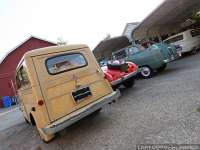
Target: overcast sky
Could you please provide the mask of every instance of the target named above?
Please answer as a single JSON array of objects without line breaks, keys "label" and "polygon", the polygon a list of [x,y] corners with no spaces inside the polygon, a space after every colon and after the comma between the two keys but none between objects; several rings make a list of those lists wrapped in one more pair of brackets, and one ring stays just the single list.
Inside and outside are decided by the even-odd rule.
[{"label": "overcast sky", "polygon": [[30,36],[30,35],[34,35],[41,38],[56,42],[58,37],[61,37],[69,43],[84,43],[89,45],[92,50],[99,42],[101,40],[106,37],[106,34],[109,33],[113,36],[118,36],[122,34],[124,28],[126,23],[131,22],[137,22],[142,20],[160,4],[164,0],[1,0],[0,3],[0,59],[11,49]]}]

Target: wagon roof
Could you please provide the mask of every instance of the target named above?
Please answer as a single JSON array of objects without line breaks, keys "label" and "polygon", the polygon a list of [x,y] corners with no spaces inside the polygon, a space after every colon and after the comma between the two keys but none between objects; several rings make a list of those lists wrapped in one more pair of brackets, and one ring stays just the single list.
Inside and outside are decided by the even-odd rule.
[{"label": "wagon roof", "polygon": [[29,57],[41,55],[52,53],[64,51],[71,51],[83,48],[88,48],[88,46],[84,44],[76,44],[72,45],[66,45],[62,46],[64,45],[60,46],[53,46],[42,48],[32,50],[26,53],[25,52],[24,58]]}]

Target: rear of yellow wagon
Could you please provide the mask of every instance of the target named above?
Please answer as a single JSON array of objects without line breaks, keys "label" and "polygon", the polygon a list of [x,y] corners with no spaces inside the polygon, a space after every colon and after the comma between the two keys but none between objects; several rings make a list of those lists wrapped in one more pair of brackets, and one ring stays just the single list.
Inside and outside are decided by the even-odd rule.
[{"label": "rear of yellow wagon", "polygon": [[[26,76],[26,86],[18,88],[18,93],[19,97],[22,102],[22,110],[24,111],[25,117],[29,122],[35,123],[43,140],[48,141],[52,139],[55,133],[86,116],[100,109],[106,104],[111,102],[119,96],[119,92],[113,92],[108,82],[104,78],[103,72],[102,72],[97,63],[95,58],[89,48],[85,45],[71,45],[67,46],[56,46],[34,50],[25,54],[24,58],[18,68],[18,72],[21,67],[25,70],[22,76]],[[20,78],[19,73],[16,78]]]}]

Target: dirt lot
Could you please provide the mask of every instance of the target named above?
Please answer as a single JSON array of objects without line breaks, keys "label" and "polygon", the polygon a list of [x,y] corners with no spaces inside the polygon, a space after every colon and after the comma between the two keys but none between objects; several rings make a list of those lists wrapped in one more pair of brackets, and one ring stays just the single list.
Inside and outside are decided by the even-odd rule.
[{"label": "dirt lot", "polygon": [[186,57],[170,64],[164,72],[157,74],[154,78],[146,80],[137,80],[134,88],[128,89],[122,91],[122,97],[115,103],[104,108],[99,115],[93,115],[84,119],[60,132],[59,132],[54,140],[48,144],[43,143],[40,139],[35,129],[24,122],[21,115],[19,115],[18,110],[0,118],[0,124],[3,122],[12,118],[14,113],[17,123],[7,123],[7,129],[1,127],[0,136],[0,150],[15,149],[19,150],[24,149],[38,150],[42,149],[55,150],[60,150],[64,149],[71,150],[120,150],[135,149],[135,144],[146,143],[157,143],[159,144],[166,143],[191,144],[199,143],[200,135],[200,114],[197,110],[200,106],[200,94],[199,90],[200,84],[200,54],[196,54],[198,55]]}]

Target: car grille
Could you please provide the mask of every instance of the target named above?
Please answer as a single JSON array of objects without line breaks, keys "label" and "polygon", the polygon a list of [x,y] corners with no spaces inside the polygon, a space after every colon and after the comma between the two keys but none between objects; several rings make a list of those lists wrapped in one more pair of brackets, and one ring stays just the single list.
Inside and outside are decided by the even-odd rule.
[{"label": "car grille", "polygon": [[174,52],[173,52],[172,48],[168,48],[168,55],[171,56],[169,57],[174,56]]}]

